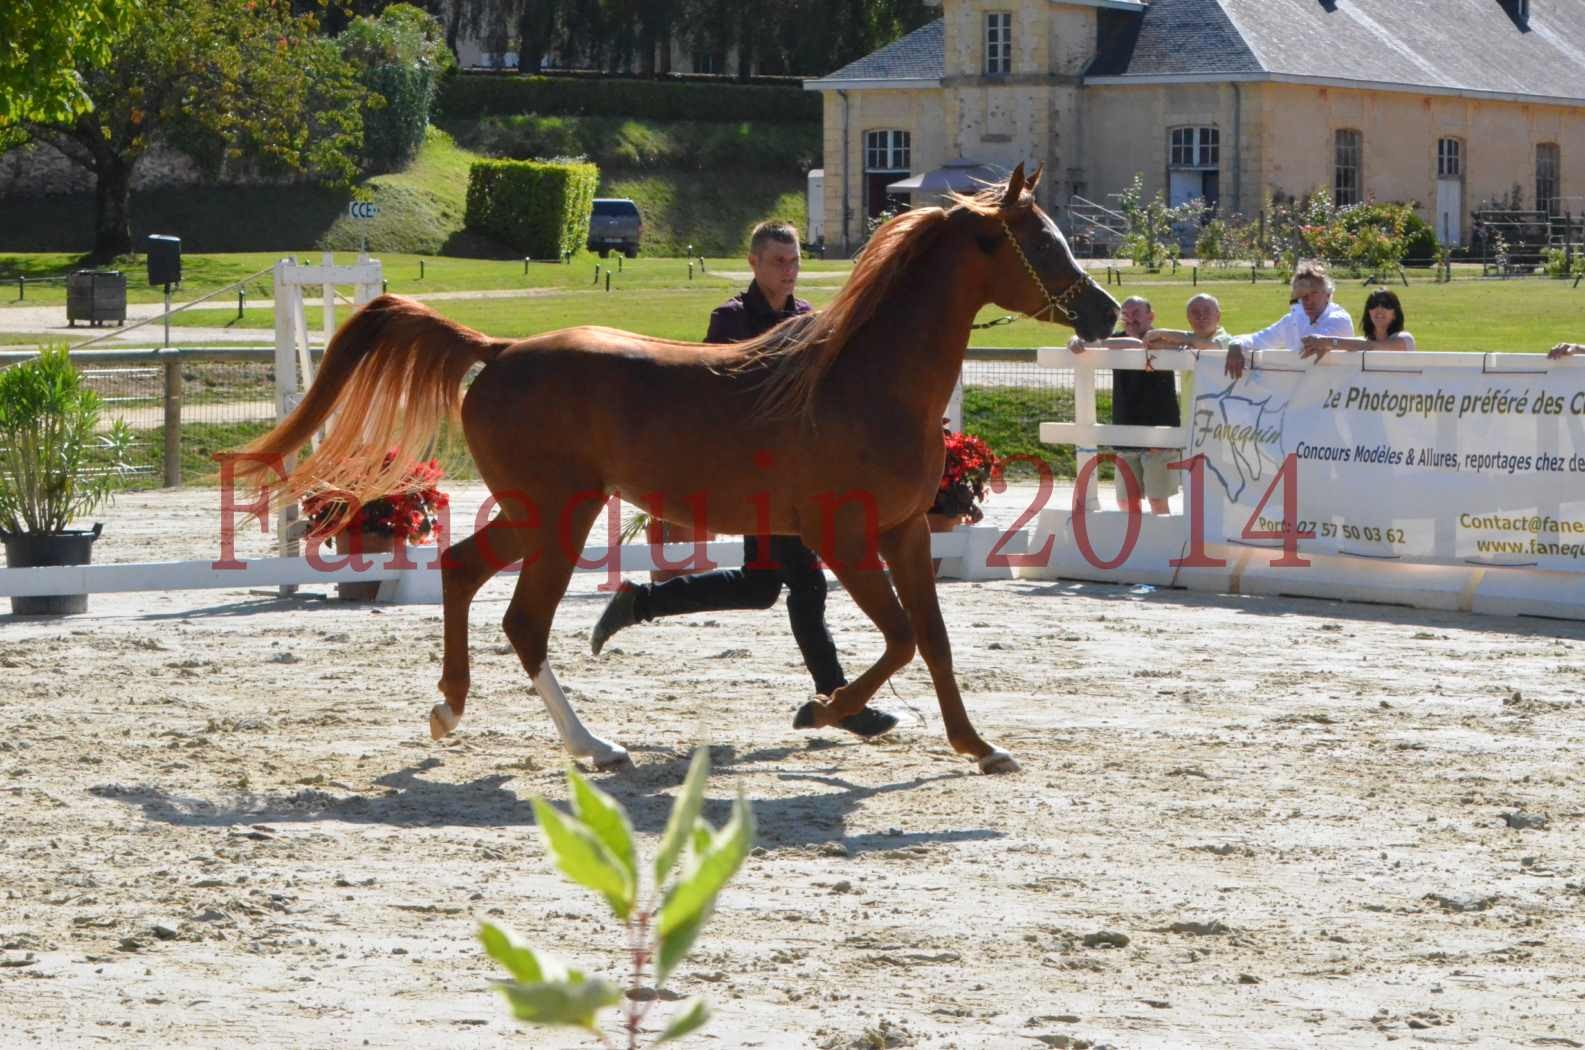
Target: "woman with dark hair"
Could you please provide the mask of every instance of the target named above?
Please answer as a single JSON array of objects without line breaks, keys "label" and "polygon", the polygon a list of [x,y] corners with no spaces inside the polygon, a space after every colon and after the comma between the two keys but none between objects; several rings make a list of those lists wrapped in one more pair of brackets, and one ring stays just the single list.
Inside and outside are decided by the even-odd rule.
[{"label": "woman with dark hair", "polygon": [[1319,360],[1332,350],[1350,351],[1371,350],[1411,351],[1416,349],[1415,339],[1404,327],[1405,320],[1401,302],[1393,291],[1382,288],[1371,293],[1365,304],[1362,321],[1363,338],[1352,338],[1318,335],[1305,338],[1301,357]]}]

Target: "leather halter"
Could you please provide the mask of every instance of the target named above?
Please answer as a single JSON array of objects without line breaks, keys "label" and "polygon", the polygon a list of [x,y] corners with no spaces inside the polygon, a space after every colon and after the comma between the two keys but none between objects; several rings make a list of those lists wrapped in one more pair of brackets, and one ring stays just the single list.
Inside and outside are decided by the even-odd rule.
[{"label": "leather halter", "polygon": [[1053,295],[1028,258],[1004,218],[999,218],[1001,225],[1019,260],[1046,300],[1046,305],[1029,316],[1037,320],[1050,313],[1054,322],[1058,312],[1071,323],[1077,320],[1077,314],[1070,308],[1087,289],[1095,286],[1092,278],[1081,269],[1078,277],[1057,295]]}]

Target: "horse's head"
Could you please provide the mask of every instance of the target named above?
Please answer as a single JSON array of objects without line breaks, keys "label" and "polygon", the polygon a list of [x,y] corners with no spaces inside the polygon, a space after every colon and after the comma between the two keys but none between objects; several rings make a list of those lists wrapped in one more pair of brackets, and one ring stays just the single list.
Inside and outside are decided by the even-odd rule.
[{"label": "horse's head", "polygon": [[1059,228],[1035,202],[1033,194],[1042,173],[1040,168],[1027,180],[1021,163],[1004,187],[992,187],[973,197],[959,197],[957,210],[967,213],[961,219],[975,224],[975,238],[988,259],[988,296],[996,305],[1043,320],[1067,324],[1086,340],[1100,340],[1112,334],[1118,315],[1118,303],[1080,268]]}]

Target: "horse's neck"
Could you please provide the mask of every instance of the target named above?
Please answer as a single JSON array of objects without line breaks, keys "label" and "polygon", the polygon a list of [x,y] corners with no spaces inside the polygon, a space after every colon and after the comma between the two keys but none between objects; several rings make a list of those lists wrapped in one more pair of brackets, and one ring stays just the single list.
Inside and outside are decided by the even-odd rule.
[{"label": "horse's neck", "polygon": [[953,278],[961,271],[944,243],[939,243],[912,264],[895,294],[877,308],[864,333],[869,345],[853,357],[861,361],[892,398],[927,415],[933,429],[959,378],[974,318],[986,301],[982,291]]}]

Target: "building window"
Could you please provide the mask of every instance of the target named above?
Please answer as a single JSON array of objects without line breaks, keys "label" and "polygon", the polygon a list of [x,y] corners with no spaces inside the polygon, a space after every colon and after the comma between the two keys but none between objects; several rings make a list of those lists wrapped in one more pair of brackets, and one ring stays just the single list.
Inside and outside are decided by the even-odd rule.
[{"label": "building window", "polygon": [[1557,215],[1561,210],[1559,181],[1560,161],[1559,146],[1555,143],[1541,143],[1536,146],[1536,209],[1551,215]]},{"label": "building window", "polygon": [[1212,127],[1182,127],[1172,129],[1170,133],[1170,166],[1174,168],[1219,168],[1219,129]]},{"label": "building window", "polygon": [[866,170],[880,172],[909,171],[911,159],[911,133],[903,130],[881,130],[866,132]]},{"label": "building window", "polygon": [[1175,207],[1195,199],[1202,199],[1208,207],[1215,209],[1219,200],[1219,129],[1214,127],[1196,127],[1191,126],[1169,129],[1169,205]]},{"label": "building window", "polygon": [[1358,130],[1339,129],[1335,133],[1335,153],[1334,204],[1339,207],[1357,204],[1362,200],[1362,136]]},{"label": "building window", "polygon": [[903,130],[890,129],[865,132],[865,147],[864,207],[866,216],[873,217],[887,210],[895,211],[908,209],[910,201],[906,195],[894,195],[887,190],[888,185],[905,177],[910,173],[911,157],[911,133]]},{"label": "building window", "polygon": [[985,15],[985,71],[987,75],[1004,75],[1011,73],[1011,12],[990,12]]},{"label": "building window", "polygon": [[1459,178],[1462,174],[1462,144],[1459,139],[1443,138],[1437,142],[1437,178]]}]

